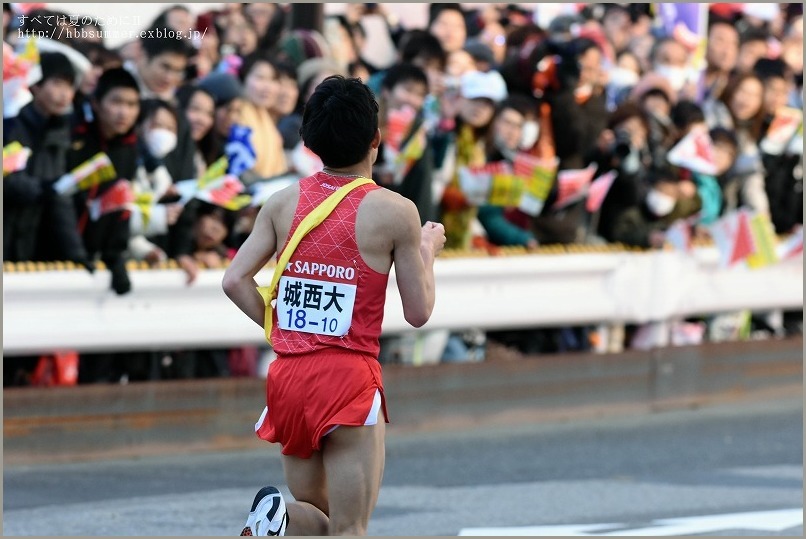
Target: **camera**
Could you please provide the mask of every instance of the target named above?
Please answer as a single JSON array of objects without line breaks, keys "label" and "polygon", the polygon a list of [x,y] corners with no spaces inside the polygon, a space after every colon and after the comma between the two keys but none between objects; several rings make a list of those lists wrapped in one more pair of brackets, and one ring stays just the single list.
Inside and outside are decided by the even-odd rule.
[{"label": "camera", "polygon": [[610,146],[609,150],[612,155],[620,159],[623,159],[629,155],[632,149],[631,142],[631,136],[626,130],[618,129],[614,131],[615,136],[615,140]]}]

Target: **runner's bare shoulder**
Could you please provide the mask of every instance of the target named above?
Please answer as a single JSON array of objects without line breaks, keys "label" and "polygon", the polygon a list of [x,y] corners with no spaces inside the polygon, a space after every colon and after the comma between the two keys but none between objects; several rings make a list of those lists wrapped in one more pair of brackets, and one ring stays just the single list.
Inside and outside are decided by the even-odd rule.
[{"label": "runner's bare shoulder", "polygon": [[406,221],[416,220],[419,228],[419,214],[413,202],[397,193],[386,189],[377,189],[368,194],[361,206],[361,214],[367,218],[377,230],[389,231],[393,238],[402,226]]}]

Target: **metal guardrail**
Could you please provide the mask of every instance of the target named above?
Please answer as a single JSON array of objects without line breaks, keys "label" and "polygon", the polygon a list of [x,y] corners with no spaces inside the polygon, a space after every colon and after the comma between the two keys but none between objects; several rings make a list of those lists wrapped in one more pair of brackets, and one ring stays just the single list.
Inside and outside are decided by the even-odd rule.
[{"label": "metal guardrail", "polygon": [[[639,323],[744,309],[759,311],[780,308],[803,308],[803,260],[793,259],[760,269],[719,268],[716,248],[701,247],[688,254],[671,251],[632,252],[608,249],[544,251],[534,254],[506,250],[504,256],[446,256],[436,262],[437,302],[430,322],[422,329],[498,329],[598,323],[612,321]],[[193,286],[185,286],[185,274],[178,269],[132,270],[133,292],[117,297],[109,288],[109,274],[103,270],[91,275],[82,270],[67,271],[44,265],[41,271],[29,271],[4,271],[4,354],[8,356],[70,350],[86,352],[178,348],[210,348],[264,344],[263,332],[225,297],[221,285],[224,270],[203,270]],[[385,335],[413,330],[405,321],[393,272],[390,276],[383,329]],[[267,285],[272,271],[263,270],[256,281]]]}]

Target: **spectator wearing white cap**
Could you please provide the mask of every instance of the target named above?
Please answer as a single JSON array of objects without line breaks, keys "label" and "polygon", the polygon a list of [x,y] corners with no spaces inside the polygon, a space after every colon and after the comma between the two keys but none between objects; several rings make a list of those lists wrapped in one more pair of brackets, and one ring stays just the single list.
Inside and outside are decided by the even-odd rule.
[{"label": "spectator wearing white cap", "polygon": [[503,77],[496,70],[485,73],[473,71],[463,75],[460,80],[460,95],[458,99],[458,113],[454,135],[453,149],[448,150],[448,158],[453,157],[453,161],[446,164],[451,173],[450,180],[441,197],[444,224],[446,229],[447,248],[466,249],[471,246],[472,234],[472,224],[475,220],[478,208],[469,205],[459,186],[458,172],[460,167],[483,165],[486,161],[485,142],[495,114],[496,104],[506,98],[508,93]]}]

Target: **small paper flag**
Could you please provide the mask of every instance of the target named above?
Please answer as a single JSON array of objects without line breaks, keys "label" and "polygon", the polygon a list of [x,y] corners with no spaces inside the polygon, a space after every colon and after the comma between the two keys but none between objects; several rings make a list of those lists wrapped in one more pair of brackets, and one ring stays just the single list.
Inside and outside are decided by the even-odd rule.
[{"label": "small paper flag", "polygon": [[749,227],[755,247],[755,251],[747,258],[747,263],[749,267],[755,269],[775,264],[778,260],[776,249],[776,238],[773,226],[767,214],[762,213],[758,213],[749,218]]},{"label": "small paper flag", "polygon": [[802,132],[803,114],[801,110],[791,107],[781,107],[776,113],[766,133],[759,146],[762,151],[771,155],[780,155],[786,150],[789,143],[796,136],[800,127],[802,137]]},{"label": "small paper flag", "polygon": [[74,169],[69,173],[61,177],[54,185],[54,190],[61,194],[69,194],[76,191],[87,190],[91,188],[113,180],[117,178],[117,173],[108,155],[103,152],[100,152]]},{"label": "small paper flag", "polygon": [[30,148],[24,147],[17,141],[15,141],[3,147],[3,175],[4,177],[11,173],[20,171],[25,169],[29,158],[32,152],[31,152]]},{"label": "small paper flag", "polygon": [[591,164],[586,169],[566,170],[559,172],[557,180],[558,182],[558,196],[553,206],[554,209],[560,209],[583,198],[587,192],[588,187],[593,178],[597,168],[597,164]]},{"label": "small paper flag", "polygon": [[779,244],[776,249],[776,255],[779,260],[786,260],[797,257],[803,257],[803,227],[799,226],[796,231]]},{"label": "small paper flag", "polygon": [[611,170],[593,181],[590,185],[586,204],[587,211],[592,213],[598,211],[618,174],[617,170]]},{"label": "small paper flag", "polygon": [[90,218],[95,222],[102,216],[112,212],[127,209],[135,200],[135,196],[130,182],[121,178],[115,183],[99,197],[89,201],[88,210]]},{"label": "small paper flag", "polygon": [[691,228],[687,220],[679,219],[669,226],[665,234],[665,240],[672,246],[674,250],[682,252],[690,252],[692,248]]},{"label": "small paper flag", "polygon": [[698,127],[693,129],[667,153],[667,159],[670,164],[703,174],[716,175],[716,167],[713,152],[713,145],[706,127]]}]

